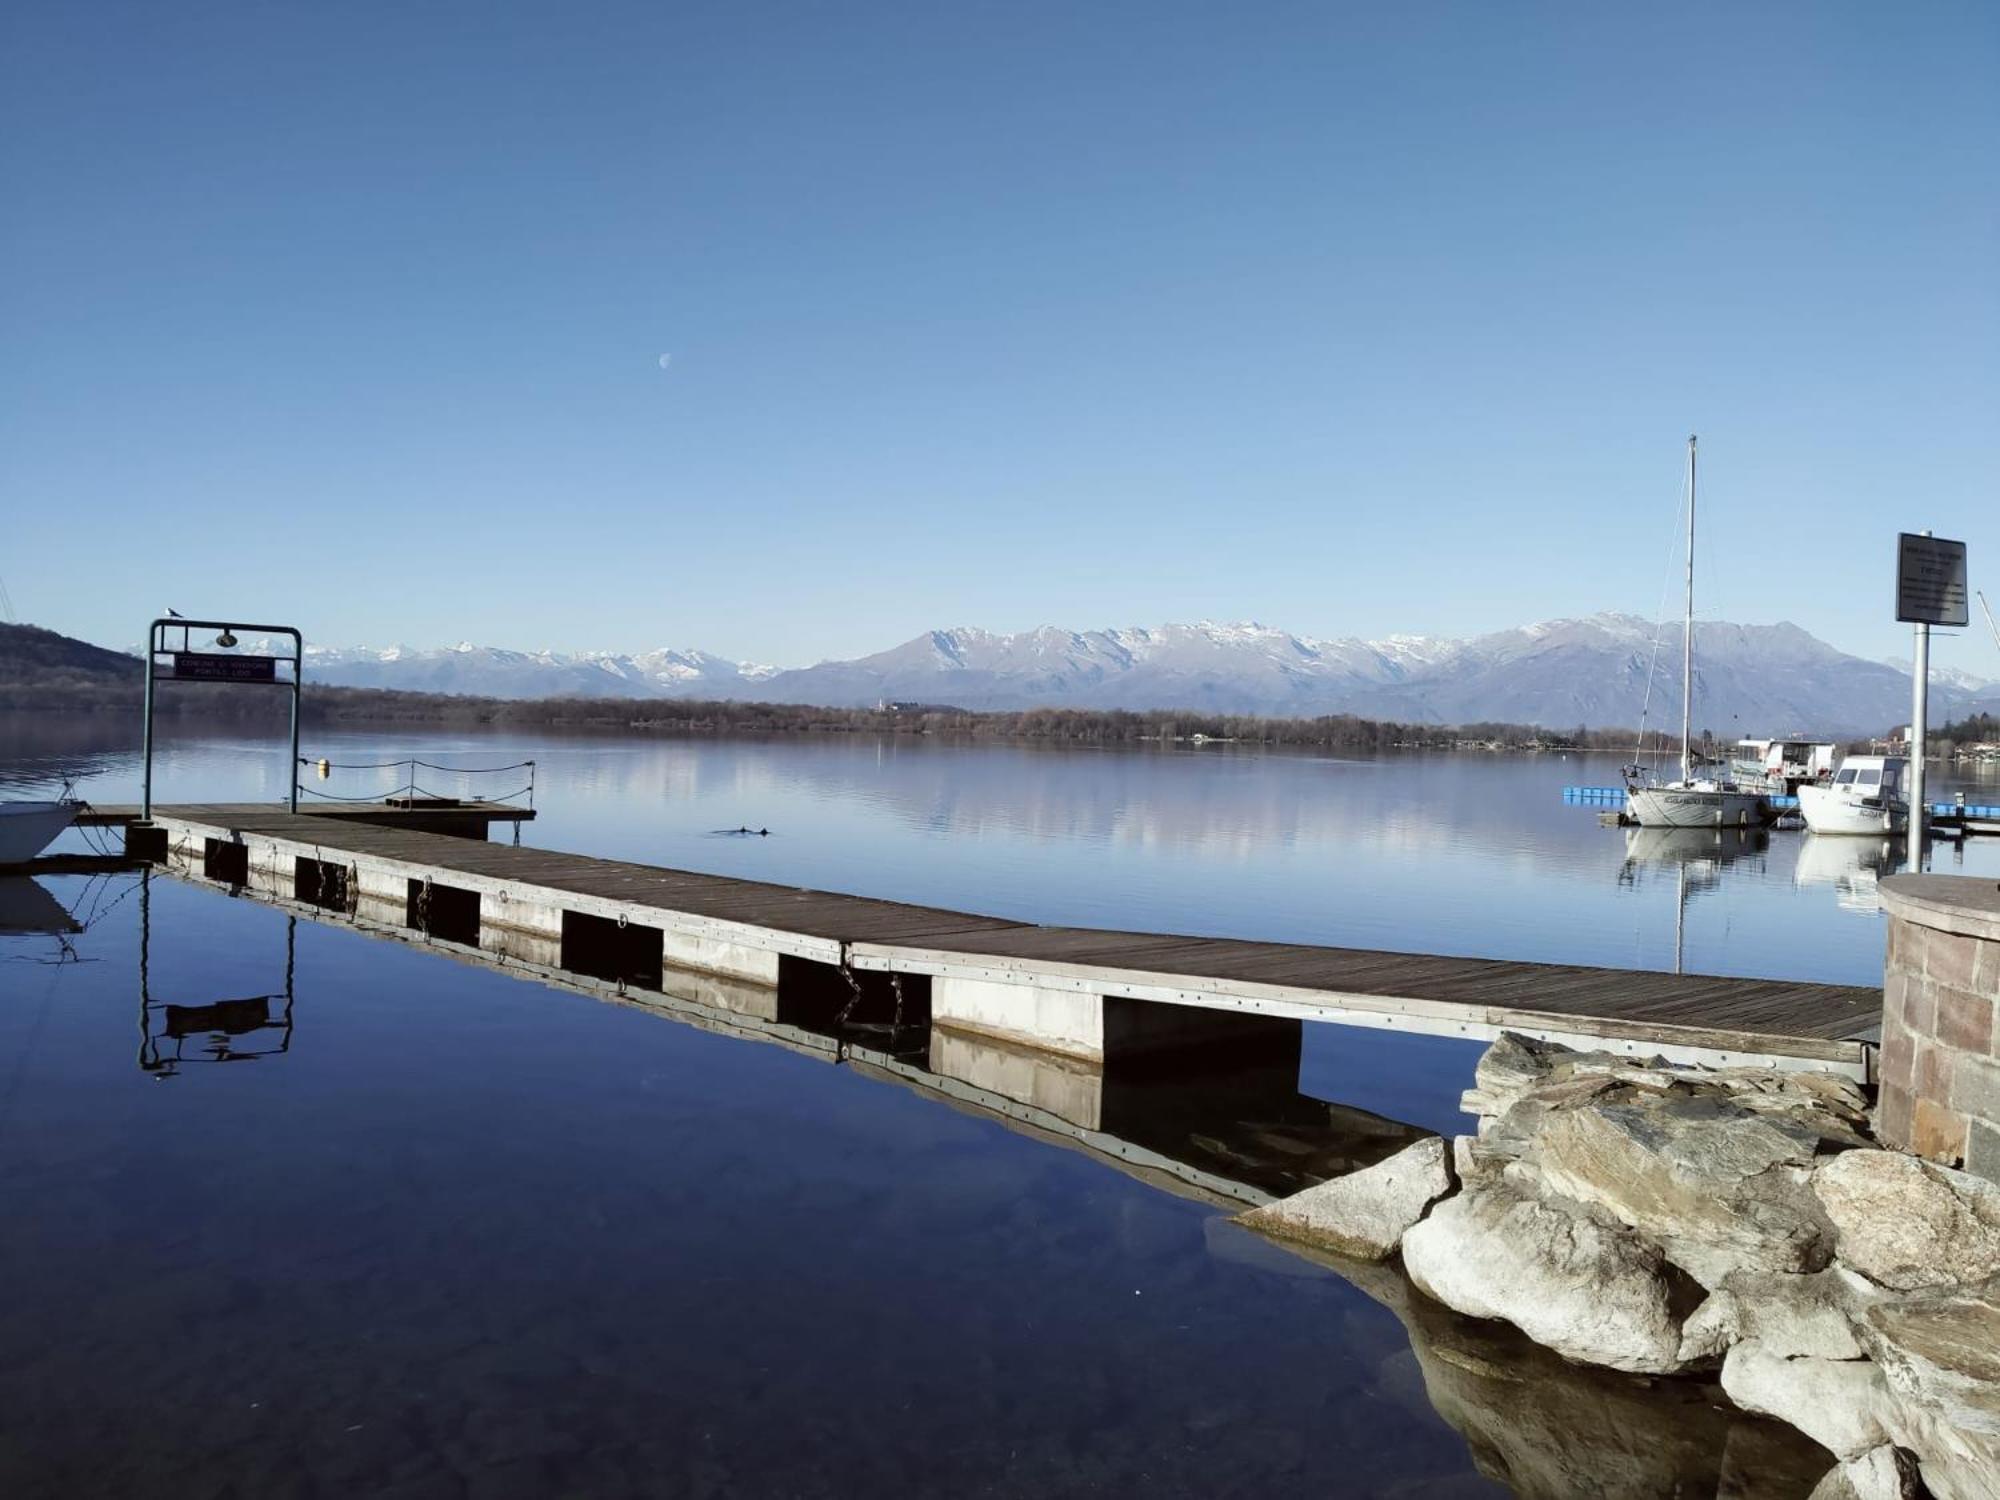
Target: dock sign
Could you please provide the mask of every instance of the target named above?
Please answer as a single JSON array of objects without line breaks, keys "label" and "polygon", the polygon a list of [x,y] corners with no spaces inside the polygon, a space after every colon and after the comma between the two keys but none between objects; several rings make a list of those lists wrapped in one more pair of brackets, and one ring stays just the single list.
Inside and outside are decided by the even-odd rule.
[{"label": "dock sign", "polygon": [[1899,536],[1896,617],[1897,621],[1960,628],[1969,624],[1966,543],[1903,532]]},{"label": "dock sign", "polygon": [[174,677],[179,680],[189,680],[244,683],[276,683],[277,659],[269,656],[247,656],[181,651],[173,653]]}]

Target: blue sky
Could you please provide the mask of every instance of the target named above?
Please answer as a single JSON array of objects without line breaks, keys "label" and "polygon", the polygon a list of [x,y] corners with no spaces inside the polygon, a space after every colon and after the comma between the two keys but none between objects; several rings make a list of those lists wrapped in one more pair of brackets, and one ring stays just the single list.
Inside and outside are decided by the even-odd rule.
[{"label": "blue sky", "polygon": [[[23,619],[122,644],[162,605],[298,623],[317,641],[632,648],[674,643],[789,664],[883,647],[934,625],[1096,625],[1248,617],[1314,634],[1463,633],[1606,608],[1659,610],[1687,431],[1703,436],[1703,615],[1798,624],[1870,656],[1906,649],[1888,597],[1895,531],[1926,526],[1970,542],[1975,585],[2000,553],[2000,8],[1989,5],[1186,5],[1132,4],[11,6],[0,39],[0,318],[0,569]],[[2000,650],[1976,634],[1939,645],[1938,660],[2000,676]]]}]

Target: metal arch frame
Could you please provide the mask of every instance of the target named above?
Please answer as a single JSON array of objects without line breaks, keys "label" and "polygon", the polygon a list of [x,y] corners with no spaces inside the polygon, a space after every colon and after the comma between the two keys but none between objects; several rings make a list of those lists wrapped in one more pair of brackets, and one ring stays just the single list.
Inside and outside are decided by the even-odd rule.
[{"label": "metal arch frame", "polygon": [[290,636],[293,643],[291,680],[274,684],[290,688],[290,758],[288,770],[288,811],[297,813],[303,642],[301,633],[296,627],[186,618],[171,616],[156,618],[150,622],[144,662],[145,675],[143,743],[143,776],[141,821],[150,823],[152,806],[155,682],[178,680],[169,675],[163,678],[158,675],[157,658],[175,649],[163,643],[162,632],[178,628],[183,631],[183,651],[187,651],[186,632],[194,629]]}]

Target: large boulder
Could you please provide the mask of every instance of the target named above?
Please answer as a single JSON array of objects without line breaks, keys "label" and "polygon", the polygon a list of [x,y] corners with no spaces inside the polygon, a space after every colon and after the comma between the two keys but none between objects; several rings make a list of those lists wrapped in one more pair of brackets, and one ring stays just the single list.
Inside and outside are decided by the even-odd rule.
[{"label": "large boulder", "polygon": [[1320,1184],[1247,1213],[1240,1219],[1245,1225],[1280,1238],[1298,1241],[1359,1259],[1380,1260],[1395,1252],[1406,1232],[1432,1204],[1452,1190],[1453,1183],[1444,1140],[1433,1135],[1368,1168]]},{"label": "large boulder", "polygon": [[1687,1303],[1657,1248],[1620,1225],[1500,1185],[1473,1188],[1441,1203],[1402,1237],[1404,1266],[1420,1290],[1464,1315],[1508,1321],[1536,1341],[1570,1359],[1638,1373],[1672,1373],[1685,1367],[1680,1355],[1682,1314]]},{"label": "large boulder", "polygon": [[1829,1225],[1809,1186],[1810,1170],[1821,1140],[1813,1129],[1788,1118],[1747,1109],[1719,1091],[1703,1090],[1626,1103],[1599,1101],[1561,1112],[1545,1122],[1525,1159],[1534,1163],[1550,1191],[1606,1209],[1621,1221],[1661,1242],[1672,1259],[1710,1286],[1738,1266],[1785,1273],[1819,1270],[1827,1263],[1833,1243]]},{"label": "large boulder", "polygon": [[1832,1460],[1825,1450],[1783,1424],[1736,1411],[1703,1382],[1623,1375],[1566,1361],[1503,1323],[1464,1317],[1416,1291],[1405,1276],[1388,1265],[1341,1260],[1324,1262],[1403,1322],[1431,1406],[1463,1436],[1478,1471],[1518,1500],[1663,1500],[1676,1496],[1739,1500],[1804,1495]]},{"label": "large boulder", "polygon": [[1758,1339],[1746,1339],[1730,1348],[1722,1366],[1721,1381],[1724,1390],[1740,1408],[1785,1420],[1844,1460],[1891,1441],[1890,1425],[1893,1402],[1881,1369],[1868,1360],[1833,1360],[1786,1356],[1770,1351]]},{"label": "large boulder", "polygon": [[1919,1455],[1926,1484],[1942,1500],[1996,1500],[2000,1495],[2000,1280],[1980,1287],[1932,1290],[1873,1302],[1859,1326],[1860,1335],[1897,1398],[1892,1420],[1897,1441]]},{"label": "large boulder", "polygon": [[1768,1352],[1785,1358],[1806,1357],[1840,1361],[1866,1357],[1854,1324],[1863,1311],[1856,1294],[1837,1270],[1808,1275],[1740,1271],[1730,1274],[1684,1323],[1682,1355],[1692,1364],[1721,1356],[1730,1346],[1747,1338],[1756,1338]]},{"label": "large boulder", "polygon": [[1888,1150],[1849,1151],[1820,1162],[1811,1184],[1836,1234],[1838,1256],[1844,1264],[1882,1286],[1901,1291],[1978,1284],[2000,1274],[2000,1187],[1969,1175]]},{"label": "large boulder", "polygon": [[1905,1452],[1885,1443],[1844,1462],[1829,1472],[1813,1490],[1807,1500],[1923,1500],[1924,1492],[1914,1460]]}]

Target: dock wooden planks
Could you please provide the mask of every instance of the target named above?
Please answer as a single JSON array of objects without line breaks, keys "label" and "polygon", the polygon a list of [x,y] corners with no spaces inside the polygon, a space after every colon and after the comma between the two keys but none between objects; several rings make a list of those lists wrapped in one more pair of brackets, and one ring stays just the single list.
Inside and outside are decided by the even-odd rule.
[{"label": "dock wooden planks", "polygon": [[855,968],[1003,979],[1040,986],[1305,1015],[1436,1032],[1488,1035],[1507,1026],[1559,1035],[1575,1043],[1661,1044],[1726,1055],[1773,1056],[1853,1067],[1864,1065],[1883,999],[1879,988],[1327,947],[1198,936],[1061,927],[424,832],[392,822],[244,804],[198,804],[156,809],[156,819],[253,834],[420,866],[447,881],[453,873],[834,943]]}]

